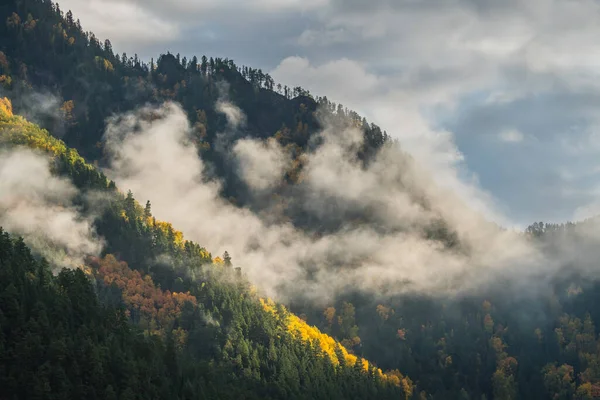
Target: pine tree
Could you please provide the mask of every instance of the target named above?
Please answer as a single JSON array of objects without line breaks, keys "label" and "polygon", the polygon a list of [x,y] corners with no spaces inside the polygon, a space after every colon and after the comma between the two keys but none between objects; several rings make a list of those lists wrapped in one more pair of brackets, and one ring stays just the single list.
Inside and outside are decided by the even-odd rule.
[{"label": "pine tree", "polygon": [[224,264],[226,267],[231,267],[232,265],[231,258],[228,252],[226,250],[223,254],[223,258]]}]

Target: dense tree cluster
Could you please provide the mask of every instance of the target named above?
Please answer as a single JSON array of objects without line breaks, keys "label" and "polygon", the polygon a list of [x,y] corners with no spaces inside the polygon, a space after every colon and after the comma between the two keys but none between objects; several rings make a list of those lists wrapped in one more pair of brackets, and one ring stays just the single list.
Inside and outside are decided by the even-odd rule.
[{"label": "dense tree cluster", "polygon": [[[600,318],[600,283],[591,279],[581,271],[598,266],[591,248],[597,245],[590,233],[597,230],[597,218],[578,223],[556,224],[534,223],[522,235],[533,244],[550,252],[561,246],[569,246],[573,256],[573,270],[566,269],[559,275],[545,277],[549,283],[537,286],[510,281],[500,282],[477,294],[463,295],[457,298],[435,298],[427,296],[406,295],[384,300],[363,294],[340,296],[338,303],[323,309],[302,305],[291,306],[292,310],[305,313],[308,323],[314,323],[343,343],[356,342],[360,345],[352,348],[356,354],[375,361],[383,368],[398,368],[412,378],[435,399],[455,398],[460,399],[592,399],[600,396],[600,378],[598,366],[600,361],[600,339],[596,325]],[[349,330],[340,329],[347,318]]]},{"label": "dense tree cluster", "polygon": [[[224,286],[216,287],[198,296],[208,307],[200,309],[190,295],[181,296],[156,289],[148,277],[139,282],[138,275],[110,257],[99,262],[98,283],[120,289],[125,279],[127,288],[122,293],[127,309],[100,303],[89,277],[81,270],[63,270],[55,277],[44,259],[37,260],[21,240],[12,238],[0,229],[0,385],[4,399],[189,399],[200,398],[223,399],[274,399],[281,398],[312,399],[329,399],[400,398],[403,392],[401,388],[380,381],[375,377],[349,367],[336,367],[313,346],[294,339],[255,302],[235,300],[240,295]],[[142,334],[143,325],[130,324],[132,310],[140,310],[145,307],[142,312],[152,316],[154,308],[163,329],[170,325],[163,318],[174,321],[177,327],[161,336]],[[170,298],[183,307],[179,311],[160,316]],[[142,294],[152,296],[153,305],[147,306],[143,300],[138,300],[137,285],[142,286]]]},{"label": "dense tree cluster", "polygon": [[3,398],[45,399],[91,398],[96,399],[191,398],[215,392],[207,382],[213,372],[206,366],[194,365],[177,352],[172,339],[162,340],[157,337],[141,335],[142,331],[129,323],[123,309],[103,306],[99,302],[92,283],[82,270],[63,270],[56,276],[52,275],[49,265],[45,261],[34,258],[21,239],[13,239],[0,229],[0,377]]},{"label": "dense tree cluster", "polygon": [[183,308],[188,301],[192,307],[197,305],[196,298],[188,293],[163,291],[156,287],[149,275],[142,276],[140,272],[129,269],[126,263],[117,261],[114,256],[109,254],[102,259],[91,259],[90,263],[94,268],[94,274],[101,285],[106,286],[115,286],[118,290],[119,298],[128,309],[128,313],[133,322],[152,333],[157,332],[162,333],[172,330],[175,321],[181,314]]}]

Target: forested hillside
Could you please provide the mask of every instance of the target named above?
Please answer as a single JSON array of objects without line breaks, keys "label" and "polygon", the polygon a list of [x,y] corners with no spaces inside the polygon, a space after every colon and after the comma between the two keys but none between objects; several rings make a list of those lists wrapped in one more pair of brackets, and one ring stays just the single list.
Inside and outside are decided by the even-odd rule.
[{"label": "forested hillside", "polygon": [[[514,235],[492,224],[481,222],[444,192],[439,192],[387,134],[354,112],[299,88],[283,87],[264,72],[217,57],[163,54],[150,61],[117,53],[82,27],[75,15],[46,0],[9,0],[0,5],[0,221],[4,227],[0,239],[0,398],[62,398],[367,399],[591,399],[600,397],[600,306],[598,220],[556,226],[537,223]],[[136,159],[166,159],[176,145],[175,157],[193,150],[196,164],[185,158],[136,164]],[[223,244],[228,251],[218,255],[206,243],[189,240],[190,234]],[[159,218],[180,206],[186,214],[176,222]],[[186,173],[187,166],[199,167],[179,186],[166,185]],[[139,195],[117,179],[145,190]],[[273,176],[268,168],[275,165],[282,170]],[[158,150],[143,147],[155,139]],[[269,300],[267,292],[281,297]]]},{"label": "forested hillside", "polygon": [[366,156],[388,139],[387,134],[355,113],[322,97],[314,98],[302,88],[282,86],[260,70],[236,65],[232,60],[202,56],[188,58],[166,53],[147,63],[136,56],[115,54],[108,39],[102,43],[90,32],[85,32],[73,15],[48,0],[7,1],[0,7],[0,52],[0,82],[13,102],[16,113],[35,113],[35,119],[91,161],[102,160],[102,138],[106,125],[106,118],[115,112],[124,112],[148,103],[158,104],[167,100],[174,100],[181,104],[194,128],[195,139],[203,156],[213,164],[218,175],[225,178],[224,193],[242,203],[245,199],[244,185],[233,172],[217,139],[218,133],[224,131],[227,123],[225,116],[217,111],[215,103],[222,99],[235,103],[247,116],[244,128],[235,134],[240,137],[249,136],[261,138],[276,137],[282,144],[302,150],[321,125],[313,112],[321,105],[330,114],[354,120],[364,131],[366,142],[362,152]]},{"label": "forested hillside", "polygon": [[[96,268],[91,276],[86,276],[82,269],[63,270],[55,277],[44,259],[37,260],[22,241],[0,231],[1,270],[0,347],[2,397],[7,398],[93,398],[104,399],[213,398],[218,399],[315,398],[400,398],[402,390],[352,367],[335,367],[315,346],[286,336],[280,321],[268,317],[260,307],[247,299],[236,300],[235,289],[226,289],[224,285],[209,289],[191,288],[207,308],[199,307],[195,296],[156,288],[148,275],[144,278],[110,256],[91,263]],[[225,335],[219,322],[236,330]],[[207,314],[217,317],[207,322]]]},{"label": "forested hillside", "polygon": [[[7,299],[1,314],[14,317],[1,322],[5,336],[3,359],[9,396],[52,398],[91,396],[101,398],[112,395],[118,398],[195,398],[200,395],[216,398],[387,398],[410,397],[414,389],[411,381],[397,371],[386,373],[351,355],[331,338],[310,327],[278,305],[276,313],[256,294],[256,290],[232,266],[228,256],[212,258],[210,252],[187,240],[168,223],[158,221],[152,216],[150,202],[145,208],[135,201],[131,192],[124,195],[73,150],[23,118],[12,114],[10,101],[3,99],[0,103],[0,128],[3,145],[14,151],[25,145],[29,148],[42,150],[53,156],[52,166],[56,173],[69,179],[81,192],[77,200],[84,209],[91,207],[85,193],[94,193],[108,200],[103,213],[94,220],[98,231],[107,241],[103,258],[90,257],[80,268],[87,273],[91,283],[81,273],[64,270],[58,275],[55,291],[60,291],[62,279],[76,279],[74,292],[83,295],[70,300],[84,309],[73,310],[47,292],[39,299],[24,294],[35,292],[38,278],[31,271],[40,275],[43,284],[54,285],[49,263],[34,260],[21,241],[15,242],[15,259],[2,256],[2,267],[6,266],[3,292]],[[77,347],[59,348],[52,358],[43,351],[37,357],[29,356],[28,351],[37,351],[19,344],[23,335],[39,342],[41,332],[31,327],[40,317],[31,307],[49,308],[58,303],[51,312],[66,315],[77,312],[76,325],[57,330],[57,340],[64,341],[82,329],[94,338],[86,352],[94,352],[99,358],[94,368],[109,369],[113,375],[92,382],[89,376],[79,376],[70,368],[87,361],[80,358]],[[121,326],[115,335],[119,343],[129,340],[141,341],[139,347],[129,347],[125,356],[133,359],[127,368],[114,369],[111,358],[119,356],[118,351],[99,340],[109,334],[94,330],[97,324],[111,324],[106,318],[120,318],[121,325],[128,321],[135,327]],[[37,374],[41,368],[53,369],[55,365],[63,370],[58,382],[52,373]],[[32,361],[16,369],[11,357],[24,357]],[[37,375],[37,386],[28,386],[23,383],[32,373]],[[8,254],[12,256],[12,241],[4,234]],[[129,329],[140,330],[144,338],[133,335]],[[37,346],[49,346],[51,342],[42,342]],[[111,253],[117,254],[122,261],[117,261]],[[49,250],[42,246],[37,253]],[[91,318],[99,314],[97,323]],[[152,350],[144,350],[144,346],[152,346]],[[24,283],[21,276],[29,276]]]}]

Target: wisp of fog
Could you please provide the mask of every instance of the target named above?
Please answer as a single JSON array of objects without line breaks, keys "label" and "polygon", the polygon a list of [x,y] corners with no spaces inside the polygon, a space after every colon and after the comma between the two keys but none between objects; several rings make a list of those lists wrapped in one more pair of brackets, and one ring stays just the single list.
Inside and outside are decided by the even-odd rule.
[{"label": "wisp of fog", "polygon": [[69,180],[52,175],[50,168],[50,159],[47,155],[24,148],[18,147],[0,150],[0,226],[11,233],[22,236],[27,244],[35,251],[46,257],[51,264],[61,267],[76,267],[82,264],[85,256],[99,254],[102,248],[102,240],[96,235],[90,218],[84,216],[72,202],[78,191]]},{"label": "wisp of fog", "polygon": [[[314,235],[296,227],[285,219],[264,218],[246,208],[238,207],[221,198],[219,182],[208,178],[206,168],[190,138],[190,126],[185,113],[178,104],[168,102],[159,107],[147,107],[110,119],[105,136],[110,165],[104,172],[124,190],[131,189],[138,199],[151,199],[154,215],[171,222],[189,238],[219,254],[226,250],[232,255],[235,265],[241,267],[250,279],[269,295],[282,299],[300,295],[324,302],[343,290],[363,290],[384,295],[413,291],[444,295],[481,289],[499,279],[510,279],[517,282],[540,285],[551,277],[563,263],[555,257],[550,259],[523,234],[504,229],[486,220],[452,193],[441,188],[408,156],[396,145],[384,146],[374,160],[365,165],[357,159],[355,150],[364,140],[360,129],[323,121],[323,129],[319,136],[321,144],[305,154],[301,182],[294,186],[287,204],[317,218],[325,218],[330,214],[346,215],[349,211],[357,210],[368,216],[366,223],[349,221],[331,232]],[[228,144],[241,179],[254,191],[261,194],[282,186],[283,176],[291,161],[288,151],[273,140],[266,142],[243,138]],[[231,103],[220,102],[217,109],[227,116],[230,129],[235,129],[244,118],[241,110]],[[439,224],[456,238],[458,245],[451,247],[427,234]],[[225,133],[220,137],[234,137]]]}]

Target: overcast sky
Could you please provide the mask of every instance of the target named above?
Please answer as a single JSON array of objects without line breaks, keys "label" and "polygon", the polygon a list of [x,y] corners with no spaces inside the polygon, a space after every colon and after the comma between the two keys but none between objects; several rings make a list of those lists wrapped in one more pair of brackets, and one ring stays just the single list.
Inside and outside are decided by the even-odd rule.
[{"label": "overcast sky", "polygon": [[115,50],[148,59],[168,50],[185,56],[200,55],[229,57],[242,64],[269,71],[277,81],[290,86],[299,85],[359,112],[389,132],[442,182],[456,189],[470,202],[503,224],[525,226],[534,221],[564,221],[584,218],[600,211],[600,115],[596,109],[600,102],[600,44],[600,3],[593,0],[255,0],[62,0],[61,10],[71,9],[84,26],[102,39],[109,37]]}]

